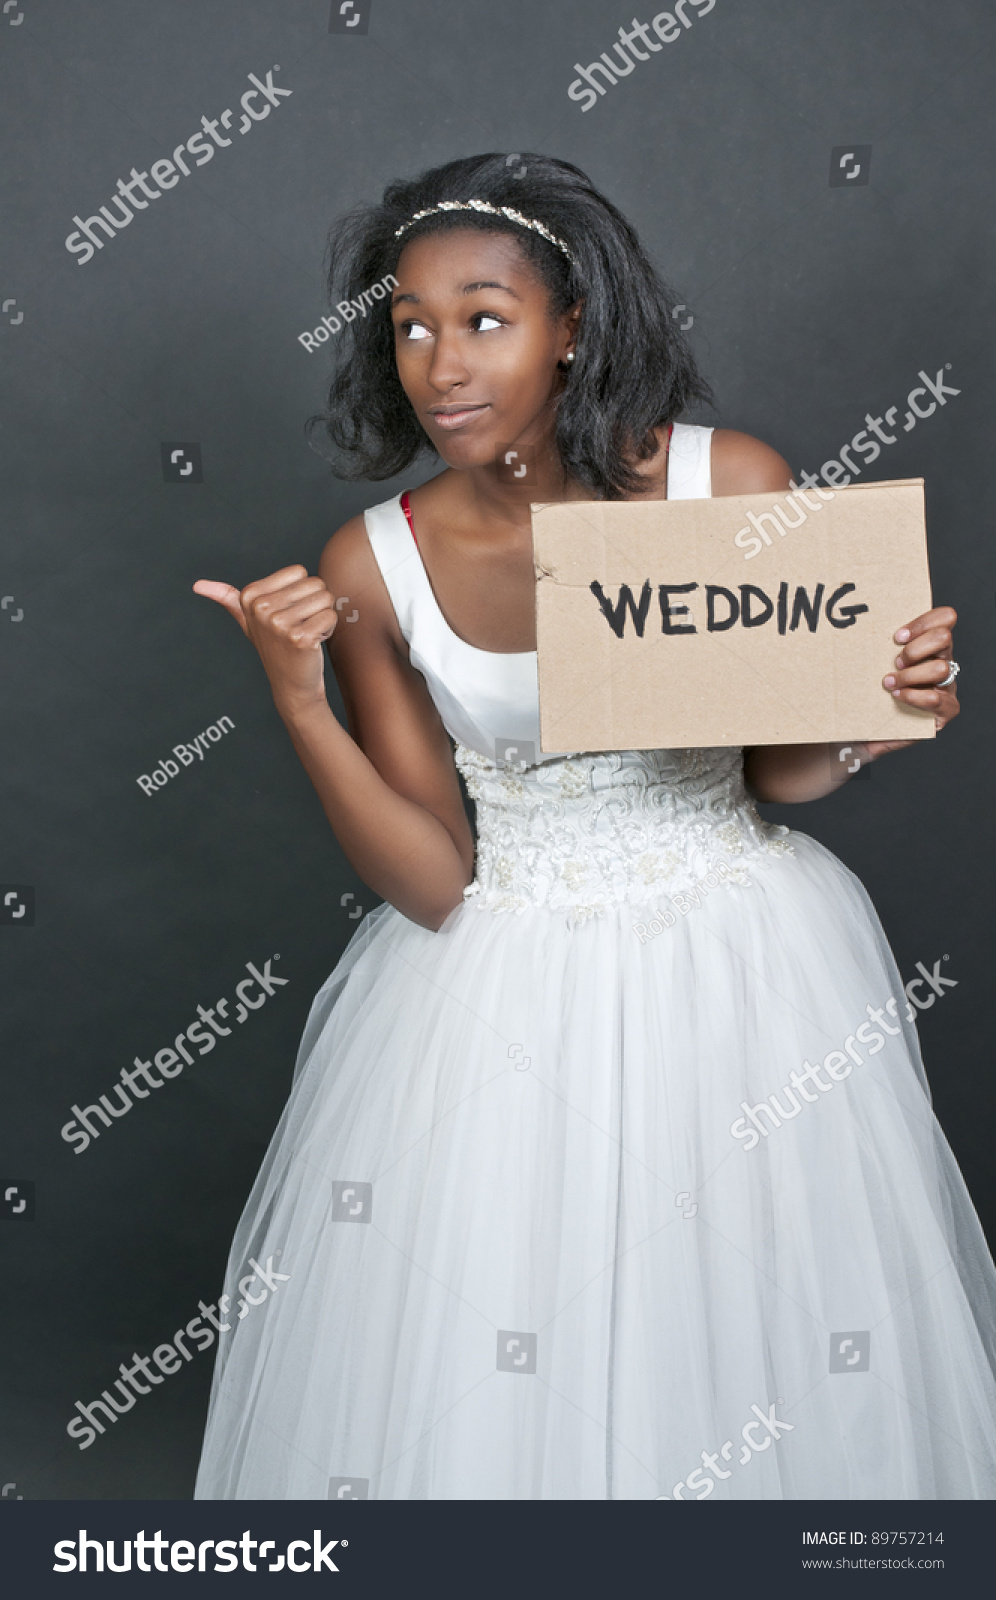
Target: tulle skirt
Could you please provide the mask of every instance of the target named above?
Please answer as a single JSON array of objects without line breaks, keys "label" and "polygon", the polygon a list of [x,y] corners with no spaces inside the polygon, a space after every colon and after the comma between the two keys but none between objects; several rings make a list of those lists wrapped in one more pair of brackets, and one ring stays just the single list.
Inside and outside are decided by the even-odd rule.
[{"label": "tulle skirt", "polygon": [[865,890],[849,871],[815,841],[793,832],[794,855],[656,917],[653,906],[612,911],[576,926],[544,909],[498,914],[469,900],[432,934],[383,905],[366,918],[316,999],[303,1037],[293,1091],[237,1231],[226,1282],[233,1284],[272,1258],[271,1293],[258,1293],[221,1339],[196,1496],[211,1499],[980,1499],[996,1493],[993,1265],[959,1171],[933,1115],[899,973]]}]

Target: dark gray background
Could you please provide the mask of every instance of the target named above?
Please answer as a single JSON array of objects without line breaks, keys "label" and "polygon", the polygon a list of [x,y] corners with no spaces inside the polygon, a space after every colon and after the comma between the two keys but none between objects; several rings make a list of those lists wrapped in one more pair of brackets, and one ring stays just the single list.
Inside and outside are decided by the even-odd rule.
[{"label": "dark gray background", "polygon": [[[993,1221],[989,890],[993,754],[983,733],[994,596],[988,497],[992,403],[992,68],[996,15],[987,0],[725,0],[583,113],[566,87],[631,22],[632,6],[603,0],[373,0],[365,36],[329,33],[329,0],[21,0],[0,22],[6,213],[0,330],[6,364],[3,593],[15,599],[0,615],[5,785],[0,880],[36,887],[36,924],[0,927],[6,987],[0,1175],[37,1183],[37,1220],[1,1223],[4,1401],[0,1477],[10,1497],[189,1497],[214,1352],[197,1357],[82,1453],[64,1432],[76,1399],[92,1400],[134,1351],[147,1353],[220,1293],[229,1238],[284,1100],[308,1003],[373,899],[346,865],[272,706],[260,666],[228,617],[189,591],[198,575],[244,583],[292,560],[310,564],[341,521],[401,485],[341,486],[304,440],[303,420],[321,405],[327,358],[296,341],[323,313],[322,249],[332,217],[403,173],[480,150],[545,151],[580,164],[634,221],[695,318],[692,337],[718,398],[717,421],[769,440],[797,467],[815,470],[876,415],[944,365],[960,395],[885,451],[864,478],[926,477],[935,596],[959,608],[964,717],[938,743],[892,757],[828,802],[770,813],[819,837],[858,873],[874,898],[906,979],[942,957],[956,985],[920,1021],[936,1105],[980,1210]],[[132,1111],[79,1157],[58,1135],[71,1106],[109,1091],[122,1066],[167,1044],[193,1015],[278,951],[287,986],[215,1052]],[[63,246],[73,221],[108,203],[117,179],[166,155],[276,64],[291,98],[151,206],[83,267]],[[135,779],[223,714],[236,728],[152,798]],[[163,483],[161,441],[199,441],[203,483]],[[872,145],[870,184],[830,187],[832,148]]]}]

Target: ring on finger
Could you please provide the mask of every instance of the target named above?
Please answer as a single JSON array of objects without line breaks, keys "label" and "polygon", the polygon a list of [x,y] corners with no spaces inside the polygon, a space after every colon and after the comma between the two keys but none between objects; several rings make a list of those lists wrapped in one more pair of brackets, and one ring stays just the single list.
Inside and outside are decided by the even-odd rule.
[{"label": "ring on finger", "polygon": [[946,663],[949,669],[948,676],[942,681],[935,686],[938,688],[944,688],[952,684],[961,670],[959,664],[955,661],[949,659]]}]

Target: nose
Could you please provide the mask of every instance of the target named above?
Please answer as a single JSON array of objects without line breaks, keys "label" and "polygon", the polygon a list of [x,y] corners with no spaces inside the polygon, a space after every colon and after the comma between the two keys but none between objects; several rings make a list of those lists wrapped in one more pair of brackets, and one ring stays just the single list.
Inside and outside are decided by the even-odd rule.
[{"label": "nose", "polygon": [[458,335],[441,330],[437,335],[428,374],[428,383],[442,395],[457,387],[468,385],[471,377]]}]

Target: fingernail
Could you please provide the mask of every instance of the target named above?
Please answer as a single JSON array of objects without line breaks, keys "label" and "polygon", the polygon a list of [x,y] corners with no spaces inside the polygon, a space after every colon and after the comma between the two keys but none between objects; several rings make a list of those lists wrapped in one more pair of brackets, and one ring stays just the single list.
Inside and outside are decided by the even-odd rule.
[{"label": "fingernail", "polygon": [[893,675],[888,675],[883,680],[883,686],[889,689],[893,688],[896,680]]},{"label": "fingernail", "polygon": [[903,656],[899,655],[895,660],[895,667],[902,669],[905,665],[905,661]]},{"label": "fingernail", "polygon": [[910,630],[907,628],[901,628],[894,636],[896,643],[904,643],[908,641],[910,637]]},{"label": "fingernail", "polygon": [[892,692],[894,698],[899,698],[901,694],[901,689],[894,689]]}]

